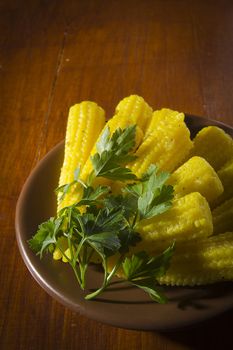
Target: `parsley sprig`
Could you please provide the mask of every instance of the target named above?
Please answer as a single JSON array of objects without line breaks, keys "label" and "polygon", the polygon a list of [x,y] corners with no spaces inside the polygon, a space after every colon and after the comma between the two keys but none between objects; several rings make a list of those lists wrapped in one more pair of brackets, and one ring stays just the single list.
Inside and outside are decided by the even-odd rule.
[{"label": "parsley sprig", "polygon": [[141,219],[148,219],[152,217],[160,214],[166,211],[170,208],[173,197],[173,186],[165,184],[169,177],[169,173],[163,172],[158,173],[158,167],[154,165],[151,165],[148,170],[146,174],[144,174],[142,178],[139,182],[135,184],[128,185],[122,190],[132,195],[134,200],[137,200],[138,211]]},{"label": "parsley sprig", "polygon": [[127,163],[135,159],[135,156],[129,153],[133,150],[135,144],[135,140],[136,126],[134,125],[128,127],[125,129],[118,128],[111,137],[109,128],[106,128],[96,145],[97,153],[90,159],[93,165],[94,171],[96,177],[104,177],[113,180],[118,180],[122,181],[131,179],[135,180],[136,176],[132,172],[132,171],[124,166]]},{"label": "parsley sprig", "polygon": [[[121,282],[126,281],[144,290],[154,300],[161,303],[165,302],[166,298],[156,283],[157,278],[164,274],[169,265],[174,249],[174,243],[159,256],[151,257],[144,251],[130,256],[130,249],[141,241],[140,235],[137,231],[137,226],[140,221],[151,218],[164,212],[172,206],[173,187],[165,184],[170,175],[166,172],[160,172],[155,165],[151,165],[146,173],[139,180],[125,164],[136,158],[132,153],[135,145],[135,134],[136,126],[131,126],[124,129],[117,129],[111,137],[107,127],[96,145],[97,152],[91,159],[94,169],[86,184],[79,179],[80,169],[76,170],[73,182],[59,187],[56,191],[60,199],[64,198],[74,185],[79,183],[82,187],[82,196],[81,200],[59,211],[58,215],[41,224],[37,232],[29,241],[30,247],[42,258],[43,254],[58,249],[66,259],[72,268],[79,284],[82,289],[86,289],[86,273],[94,256],[99,258],[102,264],[104,272],[102,285],[95,291],[86,295],[86,299],[93,299],[111,285],[113,276],[121,269],[125,275]],[[120,195],[111,194],[111,188],[107,186],[94,186],[96,176],[114,180],[126,181],[130,180],[131,184],[126,184]],[[115,264],[110,268],[109,259],[115,255]],[[66,240],[68,251],[60,243],[62,238]]]},{"label": "parsley sprig", "polygon": [[160,303],[165,303],[167,300],[166,296],[162,293],[156,284],[156,278],[160,277],[165,273],[167,269],[174,250],[174,243],[169,247],[160,255],[155,257],[151,257],[144,251],[140,252],[136,254],[131,257],[126,257],[122,265],[124,273],[128,281],[129,281],[136,286],[142,289],[149,294],[152,299]]}]

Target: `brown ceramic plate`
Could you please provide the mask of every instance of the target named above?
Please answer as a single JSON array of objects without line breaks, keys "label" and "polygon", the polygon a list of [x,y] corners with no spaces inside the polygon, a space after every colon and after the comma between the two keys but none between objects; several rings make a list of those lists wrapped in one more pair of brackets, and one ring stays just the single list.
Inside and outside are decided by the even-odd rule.
[{"label": "brown ceramic plate", "polygon": [[[142,291],[129,286],[124,288],[117,286],[102,294],[97,300],[85,301],[84,294],[80,289],[69,266],[63,263],[54,261],[49,254],[41,260],[29,249],[27,241],[36,231],[39,224],[56,213],[56,199],[54,193],[54,189],[57,185],[60,169],[63,159],[64,143],[62,142],[50,151],[40,162],[28,178],[19,197],[16,213],[16,235],[21,254],[29,270],[38,283],[53,297],[69,308],[99,321],[120,327],[143,330],[169,330],[189,326],[208,319],[231,308],[233,304],[233,283],[222,283],[215,285],[193,288],[176,287],[164,288],[170,300],[166,305],[160,305],[155,303]],[[193,137],[203,126],[216,125],[221,127],[233,137],[233,128],[218,122],[194,116],[186,116],[186,121]],[[93,267],[88,276],[88,289],[96,288],[102,280],[102,271]]]}]

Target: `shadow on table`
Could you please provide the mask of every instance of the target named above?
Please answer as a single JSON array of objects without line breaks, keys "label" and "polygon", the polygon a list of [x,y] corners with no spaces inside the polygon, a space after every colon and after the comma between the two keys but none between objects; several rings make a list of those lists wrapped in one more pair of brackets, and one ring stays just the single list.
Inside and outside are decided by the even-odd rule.
[{"label": "shadow on table", "polygon": [[221,315],[214,318],[210,320],[202,322],[195,326],[181,330],[173,331],[162,333],[164,337],[189,349],[203,349],[210,350],[217,349],[221,350],[230,349],[233,347],[233,309],[226,312]]}]

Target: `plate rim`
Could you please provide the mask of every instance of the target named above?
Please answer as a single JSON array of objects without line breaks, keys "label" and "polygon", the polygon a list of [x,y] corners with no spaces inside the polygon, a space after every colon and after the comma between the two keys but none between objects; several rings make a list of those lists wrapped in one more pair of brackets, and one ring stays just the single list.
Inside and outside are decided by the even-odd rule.
[{"label": "plate rim", "polygon": [[[182,322],[177,324],[177,327],[150,327],[148,326],[144,328],[133,326],[125,325],[120,322],[107,322],[97,315],[89,314],[86,309],[82,305],[74,303],[70,300],[65,295],[61,295],[53,286],[43,278],[32,263],[25,249],[25,245],[23,243],[21,235],[21,208],[25,199],[25,194],[27,189],[30,185],[37,173],[41,166],[44,162],[49,160],[52,155],[57,152],[60,148],[64,147],[64,140],[62,140],[46,153],[44,157],[40,160],[32,170],[28,176],[22,188],[16,204],[15,223],[15,227],[17,243],[19,248],[20,254],[27,268],[32,276],[36,281],[49,295],[57,300],[61,304],[75,312],[79,312],[79,313],[97,321],[117,327],[129,329],[140,330],[174,330],[189,327],[197,323],[200,323],[221,314],[225,312],[233,307],[233,302],[231,308],[227,307],[219,312],[211,314],[207,317],[200,318],[194,322],[183,324]],[[196,118],[200,119],[205,123],[213,123],[214,125],[222,127],[225,131],[230,130],[233,134],[233,127],[222,122],[207,118],[190,114],[185,114],[185,118],[192,120]]]}]

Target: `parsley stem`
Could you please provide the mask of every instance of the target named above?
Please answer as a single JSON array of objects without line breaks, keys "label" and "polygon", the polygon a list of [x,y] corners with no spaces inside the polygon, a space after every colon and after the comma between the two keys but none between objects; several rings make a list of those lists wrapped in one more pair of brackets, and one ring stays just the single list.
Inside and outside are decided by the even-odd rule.
[{"label": "parsley stem", "polygon": [[109,283],[108,286],[110,286],[118,284],[128,283],[129,281],[125,279],[119,279],[121,280],[114,281]]},{"label": "parsley stem", "polygon": [[107,264],[106,260],[103,261],[104,269],[105,274],[104,279],[103,285],[98,289],[92,293],[89,294],[85,296],[86,301],[87,300],[90,300],[94,298],[103,292],[110,284],[110,282],[116,272],[119,268],[121,264],[124,257],[124,254],[122,254],[115,265],[112,270],[108,275],[107,272]]},{"label": "parsley stem", "polygon": [[78,182],[85,188],[87,188],[87,186],[82,180],[78,179],[77,182]]},{"label": "parsley stem", "polygon": [[82,264],[80,264],[81,280],[83,290],[85,287],[85,276],[88,264],[87,263],[87,246],[84,246],[83,249],[83,251]]},{"label": "parsley stem", "polygon": [[86,264],[80,264],[79,267],[80,265],[81,279],[81,288],[84,289],[85,289],[85,281],[86,283],[85,279],[85,276],[87,268],[88,265]]},{"label": "parsley stem", "polygon": [[79,260],[79,261],[82,259],[79,259],[79,255],[84,242],[85,242],[85,238],[82,238],[79,244],[78,245],[76,252],[74,256],[74,260],[76,261]]},{"label": "parsley stem", "polygon": [[77,219],[81,228],[81,230],[83,234],[84,237],[85,234],[85,230],[82,220],[81,221],[79,217],[77,217]]},{"label": "parsley stem", "polygon": [[78,271],[76,267],[76,263],[75,265],[72,263],[70,263],[71,266],[73,270],[77,280],[81,288],[84,289],[82,285],[80,274],[79,275]]},{"label": "parsley stem", "polygon": [[124,257],[124,254],[122,254],[118,260],[114,267],[110,273],[107,278],[107,282],[109,283],[112,278],[119,268],[121,264]]},{"label": "parsley stem", "polygon": [[73,270],[75,274],[76,278],[77,279],[80,286],[82,287],[81,282],[81,281],[80,277],[76,268],[76,264],[75,261],[70,259],[61,248],[57,242],[57,246],[60,251],[65,258],[66,258]]},{"label": "parsley stem", "polygon": [[133,229],[137,221],[138,215],[138,210],[137,210],[134,217],[132,225],[132,227]]},{"label": "parsley stem", "polygon": [[74,259],[74,255],[73,248],[70,237],[69,236],[68,234],[68,244],[70,252],[71,257],[71,261],[75,260]]},{"label": "parsley stem", "polygon": [[87,300],[93,299],[94,298],[103,292],[107,287],[108,283],[108,278],[107,280],[108,275],[107,270],[107,262],[105,258],[103,258],[104,277],[103,283],[101,287],[92,293],[87,295],[85,298]]},{"label": "parsley stem", "polygon": [[60,251],[65,258],[66,258],[69,263],[72,261],[70,259],[61,248],[58,243],[57,241],[57,246]]},{"label": "parsley stem", "polygon": [[103,285],[106,285],[107,281],[108,274],[107,269],[107,260],[105,257],[103,260],[104,275],[104,281]]},{"label": "parsley stem", "polygon": [[95,249],[91,248],[89,254],[87,258],[87,262],[88,264],[94,252],[94,250]]}]

